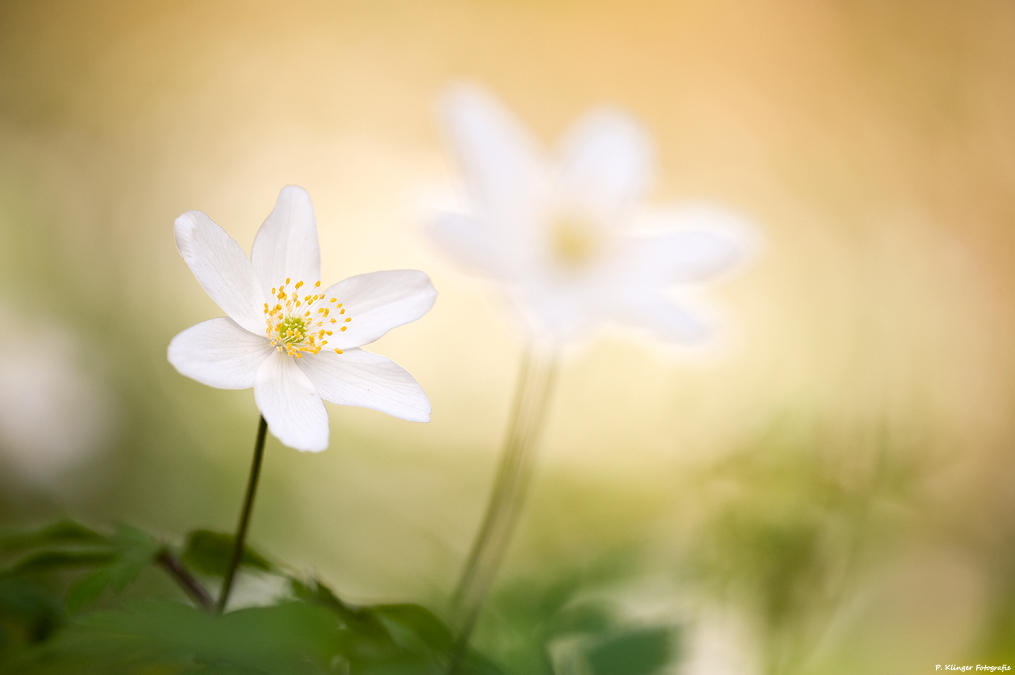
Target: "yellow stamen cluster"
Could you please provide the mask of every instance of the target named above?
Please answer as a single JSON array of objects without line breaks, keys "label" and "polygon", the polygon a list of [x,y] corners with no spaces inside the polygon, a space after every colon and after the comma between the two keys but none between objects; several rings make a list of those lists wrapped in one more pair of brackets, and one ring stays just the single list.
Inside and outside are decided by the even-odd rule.
[{"label": "yellow stamen cluster", "polygon": [[[300,292],[305,285],[302,280],[292,284],[292,278],[287,278],[279,287],[271,289],[274,304],[265,303],[266,331],[268,337],[276,348],[295,358],[302,358],[303,353],[318,354],[328,343],[328,337],[333,335],[334,324],[339,323],[338,315],[345,315],[346,310],[336,297],[327,297],[320,289],[321,281],[314,282],[312,293]],[[344,332],[352,318],[345,317],[339,330]],[[344,353],[339,349],[333,349],[338,354]]]},{"label": "yellow stamen cluster", "polygon": [[572,268],[577,268],[587,264],[600,253],[602,242],[595,225],[583,218],[574,216],[565,216],[557,219],[551,224],[550,235],[550,246],[556,260],[565,267]]}]

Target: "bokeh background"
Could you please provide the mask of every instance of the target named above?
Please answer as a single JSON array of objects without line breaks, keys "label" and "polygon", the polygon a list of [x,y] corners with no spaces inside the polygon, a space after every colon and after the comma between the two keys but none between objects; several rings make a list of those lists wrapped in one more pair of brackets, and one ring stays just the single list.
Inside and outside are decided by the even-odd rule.
[{"label": "bokeh background", "polygon": [[[208,389],[175,373],[164,356],[173,334],[218,312],[174,249],[172,222],[183,210],[203,209],[247,248],[285,183],[304,185],[316,202],[325,282],[376,269],[419,268],[429,272],[441,295],[430,315],[383,338],[376,348],[412,371],[433,399],[433,423],[415,426],[368,410],[331,407],[332,446],[321,455],[302,455],[271,440],[250,538],[279,561],[320,574],[350,598],[419,600],[439,609],[455,579],[487,494],[525,335],[492,286],[457,270],[423,235],[435,196],[462,186],[436,120],[435,102],[448,85],[466,79],[490,86],[549,145],[589,105],[615,103],[637,115],[657,139],[660,162],[653,204],[705,198],[737,209],[757,222],[767,247],[748,269],[710,290],[725,316],[718,346],[702,354],[619,330],[594,336],[566,361],[555,397],[531,501],[477,641],[524,674],[531,640],[555,610],[544,600],[554,593],[606,600],[633,623],[672,627],[678,645],[667,673],[924,673],[942,664],[1015,661],[1015,424],[1015,266],[1015,4],[1001,0],[925,1],[434,2],[41,2],[0,4],[0,525],[25,525],[67,513],[93,523],[128,521],[176,538],[194,527],[232,530],[243,490],[257,416],[251,393]],[[550,648],[559,672],[569,672],[567,640]]]}]

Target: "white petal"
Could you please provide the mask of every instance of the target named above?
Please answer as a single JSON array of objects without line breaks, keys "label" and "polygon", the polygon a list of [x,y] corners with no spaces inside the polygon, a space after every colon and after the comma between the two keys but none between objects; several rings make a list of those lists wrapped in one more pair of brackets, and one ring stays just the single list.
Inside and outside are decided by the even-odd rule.
[{"label": "white petal", "polygon": [[650,186],[653,179],[654,151],[650,138],[639,123],[625,113],[607,109],[598,109],[587,114],[577,121],[562,142],[560,186],[565,198],[578,207],[584,207],[609,217],[630,206],[643,196]]},{"label": "white petal", "polygon": [[759,248],[758,238],[753,229],[742,218],[728,210],[706,205],[690,205],[683,207],[647,214],[639,219],[639,224],[654,230],[650,234],[629,238],[628,243],[628,265],[633,277],[655,285],[705,281],[737,266]]},{"label": "white petal", "polygon": [[709,337],[712,332],[709,325],[702,319],[684,310],[663,294],[643,290],[636,293],[630,293],[623,303],[618,304],[615,308],[613,318],[621,323],[629,323],[642,326],[651,330],[664,339],[689,344],[701,343]]},{"label": "white petal", "polygon": [[495,239],[485,232],[482,224],[472,217],[454,214],[441,214],[428,226],[428,233],[439,246],[467,270],[497,277],[503,277],[506,269],[510,266],[510,252],[498,245]]},{"label": "white petal", "polygon": [[[349,348],[361,346],[377,339],[393,328],[418,319],[430,309],[436,299],[436,291],[425,273],[415,270],[390,270],[358,275],[330,286],[325,293],[327,297],[336,297],[346,311],[344,315],[332,315],[340,320],[335,325],[334,335],[328,338],[328,348]],[[341,331],[340,327],[346,327],[347,331]]]},{"label": "white petal", "polygon": [[443,99],[441,110],[445,131],[460,162],[473,197],[487,224],[513,227],[529,218],[540,190],[545,187],[545,171],[537,145],[515,118],[488,92],[475,86],[461,85],[452,89]]},{"label": "white petal", "polygon": [[277,350],[264,360],[257,374],[254,389],[256,405],[265,418],[272,433],[284,444],[297,450],[315,452],[322,451],[328,447],[329,432],[328,417],[321,398],[310,381],[296,363],[297,359]]},{"label": "white petal", "polygon": [[231,319],[222,317],[209,320],[190,327],[173,338],[168,347],[168,360],[180,373],[209,386],[226,389],[245,389],[253,386],[259,366],[273,352],[273,347],[266,337],[259,337],[242,328]]},{"label": "white petal", "polygon": [[295,283],[300,280],[310,287],[320,279],[320,254],[318,236],[313,206],[309,196],[303,188],[296,186],[287,186],[281,190],[274,208],[260,228],[255,238],[251,256],[255,272],[266,294],[270,294],[270,289],[281,285],[288,276]]},{"label": "white petal", "polygon": [[179,251],[199,282],[213,300],[233,319],[241,326],[259,335],[263,333],[265,326],[263,311],[264,295],[254,273],[251,262],[238,244],[206,215],[199,211],[190,211],[176,218],[174,230]]},{"label": "white petal", "polygon": [[314,385],[324,399],[337,404],[370,408],[409,421],[426,422],[430,420],[431,406],[428,398],[420,386],[411,375],[397,364],[385,357],[358,349],[351,349],[339,354],[332,351],[323,351],[315,355],[307,355],[298,361],[299,366]]}]

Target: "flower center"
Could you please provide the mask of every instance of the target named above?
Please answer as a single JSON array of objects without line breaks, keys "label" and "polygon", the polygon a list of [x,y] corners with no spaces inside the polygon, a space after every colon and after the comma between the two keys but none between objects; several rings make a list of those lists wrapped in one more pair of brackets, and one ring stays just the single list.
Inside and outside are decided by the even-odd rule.
[{"label": "flower center", "polygon": [[281,321],[276,328],[277,332],[277,336],[283,344],[291,344],[303,342],[307,337],[307,323],[305,319],[297,316],[290,316]]},{"label": "flower center", "polygon": [[[314,282],[313,292],[302,291],[305,284],[302,280],[293,284],[291,278],[287,278],[276,288],[271,288],[275,304],[264,303],[264,312],[266,319],[266,334],[276,348],[300,359],[304,353],[316,354],[328,345],[328,339],[336,329],[341,332],[346,331],[352,319],[346,315],[346,310],[336,297],[330,297],[320,289],[321,281]],[[344,353],[339,349],[333,349],[338,354]]]},{"label": "flower center", "polygon": [[587,219],[573,216],[564,216],[554,220],[550,229],[550,246],[555,259],[566,267],[573,268],[584,266],[597,256],[601,248],[601,239],[597,227]]}]

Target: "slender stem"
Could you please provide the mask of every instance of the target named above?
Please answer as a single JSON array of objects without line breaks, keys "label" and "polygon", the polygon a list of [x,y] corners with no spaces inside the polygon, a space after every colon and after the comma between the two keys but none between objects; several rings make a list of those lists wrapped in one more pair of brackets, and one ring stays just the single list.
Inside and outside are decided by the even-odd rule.
[{"label": "slender stem", "polygon": [[211,595],[205,588],[175,556],[167,549],[160,550],[155,558],[156,563],[178,582],[183,589],[200,608],[211,611],[215,608],[215,602]]},{"label": "slender stem", "polygon": [[453,618],[461,614],[466,597],[471,588],[479,567],[481,559],[500,517],[503,502],[509,490],[516,455],[515,449],[523,415],[522,412],[532,372],[533,356],[529,349],[523,353],[518,375],[510,420],[503,444],[491,494],[479,529],[471,547],[467,561],[452,596],[451,607]]},{"label": "slender stem", "polygon": [[243,555],[246,536],[259,477],[264,450],[267,428],[266,420],[261,415],[259,422],[250,473],[243,506],[234,542],[234,546],[230,564],[223,582],[217,605],[217,609],[220,614],[225,609],[231,590],[236,572]]},{"label": "slender stem", "polygon": [[490,499],[479,531],[474,542],[464,571],[453,596],[452,612],[458,627],[449,673],[455,673],[461,664],[487,595],[509,544],[527,495],[534,468],[534,451],[545,422],[548,404],[556,382],[556,363],[551,356],[540,364],[528,349],[522,359],[512,413]]}]

